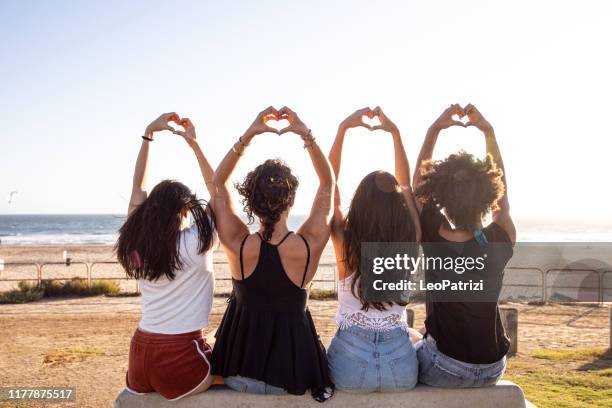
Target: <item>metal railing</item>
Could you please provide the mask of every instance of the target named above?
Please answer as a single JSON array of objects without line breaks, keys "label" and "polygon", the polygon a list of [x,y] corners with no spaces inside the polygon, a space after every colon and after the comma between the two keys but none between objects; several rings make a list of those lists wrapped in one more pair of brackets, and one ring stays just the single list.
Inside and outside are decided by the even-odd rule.
[{"label": "metal railing", "polygon": [[[51,266],[83,266],[86,275],[82,278],[87,280],[88,289],[92,287],[92,280],[123,280],[127,281],[134,280],[124,275],[120,276],[93,276],[94,270],[102,265],[113,265],[120,267],[119,262],[107,261],[87,262],[70,260],[63,262],[46,262],[42,263],[24,262],[7,262],[0,264],[0,283],[26,281],[35,282],[40,286],[45,279],[44,272]],[[612,286],[606,286],[606,278],[612,271],[608,270],[561,268],[552,268],[545,270],[537,267],[515,266],[505,267],[505,271],[538,273],[540,277],[538,284],[520,283],[504,283],[502,287],[507,288],[515,287],[520,288],[540,288],[539,300],[543,302],[557,301],[549,297],[549,290],[553,288],[571,290],[585,289],[585,286],[573,285],[564,285],[552,284],[550,276],[553,273],[586,273],[590,275],[597,275],[597,285],[586,289],[597,290],[597,302],[601,304],[606,300],[605,294],[607,290],[612,291]],[[311,281],[315,284],[331,284],[337,294],[338,288],[336,263],[320,263],[317,275],[321,274],[321,269],[333,270],[331,278],[316,278]],[[6,269],[13,267],[21,268],[30,267],[35,271],[35,277],[6,277]],[[216,281],[231,281],[231,276],[217,277]],[[56,277],[47,279],[56,280],[69,280],[74,277]],[[215,265],[228,265],[228,261],[214,261]],[[136,280],[136,292],[139,293],[138,281]]]}]

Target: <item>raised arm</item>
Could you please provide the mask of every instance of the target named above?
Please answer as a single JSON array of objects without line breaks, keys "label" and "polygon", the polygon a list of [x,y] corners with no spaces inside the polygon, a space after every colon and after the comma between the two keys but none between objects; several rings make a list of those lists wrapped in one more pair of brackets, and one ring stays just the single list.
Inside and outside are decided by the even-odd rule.
[{"label": "raised arm", "polygon": [[279,114],[273,107],[269,107],[260,113],[255,120],[247,130],[232,147],[228,152],[217,168],[212,178],[213,192],[211,193],[212,197],[212,204],[217,223],[219,237],[223,246],[227,248],[235,254],[239,252],[240,243],[243,237],[249,234],[249,229],[237,214],[233,205],[227,184],[230,177],[246,148],[254,137],[259,134],[267,132],[280,133],[275,129],[269,126],[265,123],[271,119],[279,119]]},{"label": "raised arm", "polygon": [[311,131],[293,111],[286,107],[279,110],[282,119],[286,119],[289,123],[287,127],[281,130],[280,135],[289,132],[298,134],[304,142],[304,147],[307,151],[319,180],[319,186],[313,202],[310,214],[300,228],[298,232],[303,235],[316,250],[322,250],[329,239],[330,225],[331,221],[333,193],[335,184],[335,179],[330,164],[313,137]]},{"label": "raised arm", "polygon": [[[421,183],[422,179],[420,171],[423,162],[431,160],[438,136],[441,130],[454,126],[465,126],[462,122],[453,118],[455,115],[460,118],[466,115],[464,109],[458,104],[453,104],[443,112],[429,128],[426,135],[417,159],[416,167],[413,179],[413,186],[418,187]],[[417,208],[420,213],[422,208],[422,204],[417,201]]]},{"label": "raised arm", "polygon": [[474,126],[483,132],[485,137],[487,154],[491,156],[497,167],[503,171],[502,180],[504,187],[504,193],[498,202],[498,209],[492,213],[493,221],[500,225],[506,232],[513,243],[516,241],[516,229],[510,214],[510,206],[508,196],[508,188],[506,178],[506,173],[500,150],[498,145],[492,125],[485,119],[475,106],[468,104],[464,110],[469,120],[465,126]]},{"label": "raised arm", "polygon": [[372,131],[371,126],[363,122],[363,117],[367,116],[372,119],[373,112],[369,107],[365,107],[356,111],[350,115],[340,123],[335,139],[329,154],[328,158],[336,179],[336,184],[334,189],[333,214],[331,225],[331,236],[336,256],[339,280],[344,280],[346,273],[346,269],[344,265],[343,253],[344,241],[344,226],[345,220],[341,205],[341,199],[338,181],[340,173],[342,152],[344,140],[347,130],[356,127],[364,127]]},{"label": "raised arm", "polygon": [[375,130],[383,130],[390,133],[393,137],[394,151],[395,175],[398,182],[408,204],[411,216],[416,229],[416,242],[420,241],[421,237],[421,231],[419,217],[415,201],[411,184],[410,169],[409,163],[401,137],[400,132],[396,125],[386,116],[380,107],[376,107],[373,114],[379,118],[381,125],[372,127]]},{"label": "raised arm", "polygon": [[373,113],[369,106],[356,111],[350,115],[340,123],[335,139],[329,154],[328,159],[335,175],[336,183],[334,195],[333,210],[332,233],[332,239],[337,238],[337,235],[342,233],[343,229],[344,219],[341,206],[341,198],[338,183],[341,165],[341,161],[344,138],[348,129],[359,127],[364,127],[372,131],[371,126],[363,122],[362,118],[365,116],[372,117]]},{"label": "raised arm", "polygon": [[176,134],[182,136],[187,143],[192,149],[196,157],[207,189],[211,197],[212,197],[214,191],[212,182],[214,174],[214,170],[205,156],[198,142],[196,135],[195,127],[189,118],[181,118],[179,123],[184,129],[184,131],[176,130],[173,132]]},{"label": "raised arm", "polygon": [[128,210],[128,216],[141,204],[146,200],[148,193],[146,188],[147,178],[147,172],[150,144],[153,140],[154,133],[165,130],[174,131],[176,130],[169,125],[170,121],[179,124],[179,116],[174,112],[170,112],[161,115],[146,127],[141,146],[137,159],[134,172],[132,190]]}]

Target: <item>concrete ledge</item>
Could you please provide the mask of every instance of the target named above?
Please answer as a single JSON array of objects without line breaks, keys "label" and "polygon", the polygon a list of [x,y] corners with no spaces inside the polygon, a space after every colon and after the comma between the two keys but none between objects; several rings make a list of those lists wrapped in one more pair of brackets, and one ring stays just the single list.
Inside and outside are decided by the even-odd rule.
[{"label": "concrete ledge", "polygon": [[116,399],[115,408],[162,408],[166,407],[179,408],[202,408],[206,407],[239,408],[253,407],[270,408],[300,408],[304,407],[331,408],[381,408],[434,407],[457,408],[486,406],[493,408],[528,408],[534,406],[525,400],[524,395],[520,387],[510,381],[500,381],[496,386],[476,389],[442,389],[419,385],[412,391],[401,393],[350,394],[337,391],[333,398],[323,404],[318,403],[308,394],[301,396],[265,396],[239,393],[224,387],[216,387],[206,392],[174,402],[167,401],[155,393],[139,396],[123,391]]}]

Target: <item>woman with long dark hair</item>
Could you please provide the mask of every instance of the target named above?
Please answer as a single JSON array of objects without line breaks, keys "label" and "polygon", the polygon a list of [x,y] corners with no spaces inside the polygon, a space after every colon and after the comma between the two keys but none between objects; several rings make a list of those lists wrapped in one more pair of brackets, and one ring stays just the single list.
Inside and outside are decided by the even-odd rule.
[{"label": "woman with long dark hair", "polygon": [[[457,273],[473,281],[483,281],[483,290],[467,292],[467,294],[427,292],[425,331],[424,339],[416,345],[419,362],[419,381],[426,384],[441,387],[479,387],[495,384],[503,375],[509,343],[499,314],[498,299],[502,284],[504,268],[512,255],[516,232],[511,216],[503,161],[492,126],[472,104],[464,108],[456,104],[446,109],[429,128],[418,158],[418,170],[415,174],[414,182],[423,233],[423,253],[428,259],[481,260],[482,266],[469,272],[445,269],[435,265],[425,269],[425,280],[429,284],[457,278]],[[463,151],[451,155],[444,160],[430,160],[440,131],[452,126],[472,126],[482,131],[485,137],[487,155],[483,160]],[[484,228],[483,221],[491,213],[493,221]],[[469,121],[465,124],[456,119],[467,115]]]},{"label": "woman with long dark hair", "polygon": [[[307,307],[308,287],[316,272],[321,254],[329,238],[334,177],[328,162],[318,146],[310,130],[293,111],[285,107],[279,110],[270,107],[260,113],[244,135],[234,144],[215,172],[213,206],[219,222],[219,238],[228,258],[232,277],[233,292],[218,330],[212,358],[213,374],[224,377],[225,384],[236,391],[265,394],[303,394],[309,389],[316,400],[323,401],[331,397],[333,389],[329,378],[326,356]],[[266,132],[282,134],[289,132],[298,134],[303,141],[319,180],[319,185],[309,216],[295,234],[288,229],[287,220],[295,199],[298,183],[290,168],[280,160],[267,160],[250,172],[237,187],[248,218],[252,223],[256,217],[259,222],[258,232],[252,234],[235,211],[226,184],[244,151],[256,136]],[[279,131],[267,125],[267,121],[286,119],[290,125]]]},{"label": "woman with long dark hair", "polygon": [[[116,248],[117,258],[129,277],[138,280],[141,292],[142,317],[131,341],[128,371],[126,375],[126,390],[136,394],[157,392],[167,399],[174,400],[204,391],[210,387],[213,379],[210,368],[211,348],[202,337],[202,329],[207,327],[213,299],[214,283],[212,252],[215,238],[213,213],[207,204],[196,197],[187,186],[175,180],[165,180],[156,185],[149,194],[146,188],[146,179],[149,151],[155,133],[166,130],[182,136],[195,153],[206,185],[212,183],[213,171],[198,143],[194,126],[188,118],[181,118],[175,113],[165,113],[146,128],[136,165],[127,220],[120,229]],[[170,127],[170,121],[184,128],[183,132]],[[194,221],[190,227],[187,222],[189,214]]]},{"label": "woman with long dark hair", "polygon": [[[417,243],[420,238],[420,229],[410,181],[410,169],[399,130],[378,106],[375,110],[364,108],[353,113],[340,124],[337,135],[329,156],[335,175],[339,179],[343,142],[348,129],[361,126],[373,130],[382,130],[392,135],[395,153],[395,176],[383,171],[375,171],[367,175],[360,183],[355,192],[346,216],[342,212],[339,189],[336,187],[331,238],[335,249],[339,278],[337,322],[338,330],[329,347],[328,355],[332,379],[339,389],[350,392],[388,392],[409,390],[416,385],[418,377],[417,358],[410,338],[405,307],[408,299],[375,298],[366,294],[365,282],[373,282],[373,270],[367,268],[363,269],[364,243],[407,243],[406,251],[412,256],[416,256]],[[364,116],[379,118],[381,125],[373,127],[362,122]]]}]

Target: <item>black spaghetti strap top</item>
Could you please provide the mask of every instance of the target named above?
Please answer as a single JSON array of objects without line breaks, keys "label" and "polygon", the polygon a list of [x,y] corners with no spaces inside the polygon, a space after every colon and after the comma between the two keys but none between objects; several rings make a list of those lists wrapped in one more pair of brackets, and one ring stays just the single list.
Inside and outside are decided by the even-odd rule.
[{"label": "black spaghetti strap top", "polygon": [[[248,236],[243,239],[240,249],[240,263],[242,280],[232,279],[233,291],[228,302],[228,306],[216,333],[216,340],[211,360],[212,374],[224,377],[240,375],[262,381],[270,385],[282,388],[291,394],[301,395],[310,389],[316,400],[328,399],[334,386],[330,380],[325,350],[319,338],[307,305],[308,291],[294,284],[284,271],[278,248],[292,232],[289,232],[276,246],[261,239],[259,258],[252,274],[245,279],[242,256],[243,247]],[[300,235],[305,244],[308,258],[302,281],[304,285],[310,259],[310,249],[306,240]]]}]

